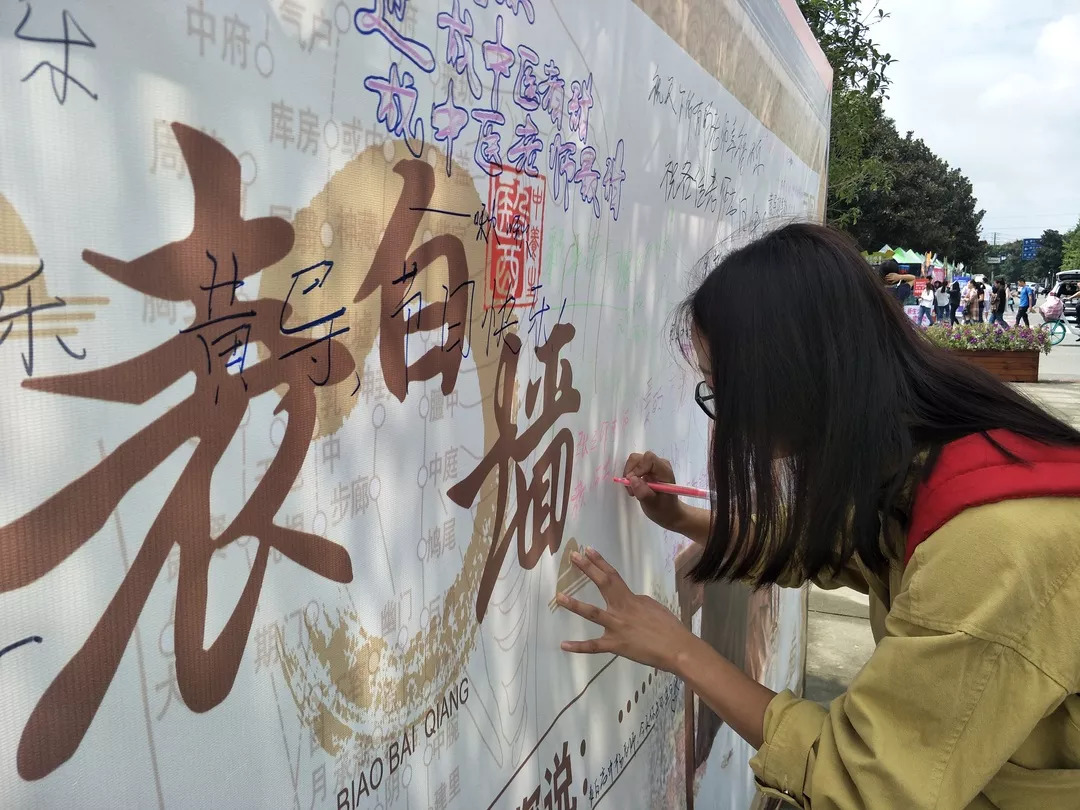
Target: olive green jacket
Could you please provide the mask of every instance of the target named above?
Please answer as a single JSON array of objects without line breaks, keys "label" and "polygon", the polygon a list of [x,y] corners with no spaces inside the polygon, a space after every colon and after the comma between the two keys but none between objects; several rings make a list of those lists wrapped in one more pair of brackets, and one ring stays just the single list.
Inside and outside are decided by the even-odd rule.
[{"label": "olive green jacket", "polygon": [[871,623],[879,646],[846,692],[826,709],[784,691],[773,700],[766,713],[763,746],[750,764],[764,793],[809,810],[864,808],[943,809],[1080,808],[1080,498],[1045,498],[1007,501],[965,510],[922,543],[906,567],[896,563],[884,576],[876,576],[856,561],[833,585],[848,585],[871,595]]}]

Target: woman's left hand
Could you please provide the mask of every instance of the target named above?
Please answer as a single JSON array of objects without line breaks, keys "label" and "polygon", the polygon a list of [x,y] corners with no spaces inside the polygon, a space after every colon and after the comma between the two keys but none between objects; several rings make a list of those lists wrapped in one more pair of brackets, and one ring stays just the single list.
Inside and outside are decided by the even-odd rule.
[{"label": "woman's left hand", "polygon": [[564,641],[561,646],[564,651],[589,654],[613,653],[648,666],[654,666],[669,672],[675,672],[681,656],[697,639],[669,609],[650,597],[633,593],[616,570],[594,549],[589,548],[584,555],[573,553],[570,560],[598,587],[605,602],[604,609],[559,593],[555,599],[561,606],[602,627],[604,631],[601,637],[585,641]]}]

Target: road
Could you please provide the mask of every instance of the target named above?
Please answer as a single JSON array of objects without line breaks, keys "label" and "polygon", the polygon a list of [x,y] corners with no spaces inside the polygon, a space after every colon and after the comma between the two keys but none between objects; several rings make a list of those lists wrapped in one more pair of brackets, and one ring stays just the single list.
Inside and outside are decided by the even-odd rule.
[{"label": "road", "polygon": [[[1040,380],[1055,382],[1073,382],[1080,383],[1080,344],[1076,335],[1070,331],[1062,343],[1052,349],[1050,355],[1042,357],[1040,364]],[[1041,317],[1035,316],[1031,318],[1032,326],[1043,323]]]}]

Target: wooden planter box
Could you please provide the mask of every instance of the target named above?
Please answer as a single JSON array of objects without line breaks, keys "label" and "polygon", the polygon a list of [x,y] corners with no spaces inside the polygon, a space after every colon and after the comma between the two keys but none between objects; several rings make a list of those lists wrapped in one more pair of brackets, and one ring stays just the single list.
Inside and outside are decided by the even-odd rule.
[{"label": "wooden planter box", "polygon": [[984,369],[1004,382],[1037,383],[1039,379],[1039,371],[1040,353],[1036,351],[956,351],[955,354]]}]

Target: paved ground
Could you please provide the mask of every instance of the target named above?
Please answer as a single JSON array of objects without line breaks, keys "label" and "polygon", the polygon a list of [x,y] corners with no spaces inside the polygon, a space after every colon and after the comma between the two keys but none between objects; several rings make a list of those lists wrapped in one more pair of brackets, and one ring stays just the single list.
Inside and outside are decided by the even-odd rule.
[{"label": "paved ground", "polygon": [[[842,693],[873,651],[874,644],[868,621],[868,596],[846,589],[828,591],[812,588],[809,603],[806,685],[806,697],[825,704]],[[1080,345],[1072,334],[1048,356],[1042,358],[1039,384],[1018,386],[1025,393],[1080,428]]]},{"label": "paved ground", "polygon": [[[1040,381],[1075,382],[1080,383],[1080,342],[1075,334],[1070,331],[1062,342],[1051,351],[1050,355],[1041,358],[1040,367]],[[1032,317],[1032,325],[1042,324],[1041,318]]]}]

